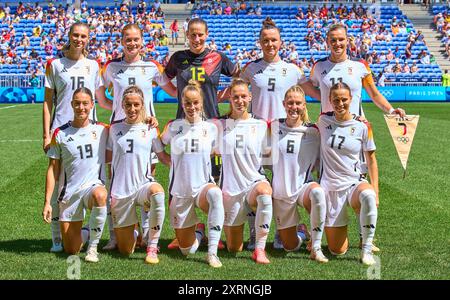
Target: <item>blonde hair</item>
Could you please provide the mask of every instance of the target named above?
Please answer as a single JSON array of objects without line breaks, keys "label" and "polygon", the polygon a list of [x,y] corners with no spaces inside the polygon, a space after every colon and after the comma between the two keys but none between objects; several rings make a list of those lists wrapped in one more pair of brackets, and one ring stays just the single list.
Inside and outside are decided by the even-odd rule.
[{"label": "blonde hair", "polygon": [[182,105],[184,111],[184,102],[186,95],[186,93],[191,91],[196,92],[200,95],[200,97],[202,104],[202,118],[204,114],[203,108],[204,102],[204,96],[203,92],[201,88],[201,84],[198,81],[191,79],[187,82],[189,83],[183,88],[181,95]]},{"label": "blonde hair", "polygon": [[122,98],[122,106],[125,107],[125,100],[127,96],[136,95],[140,98],[142,105],[142,109],[141,109],[139,118],[138,122],[144,122],[147,118],[147,113],[145,107],[144,94],[142,90],[137,86],[136,85],[132,85],[128,87],[127,87],[124,92]]},{"label": "blonde hair", "polygon": [[[70,49],[70,37],[73,32],[74,28],[79,26],[84,27],[88,30],[88,38],[89,36],[90,30],[89,26],[85,23],[79,22],[75,23],[70,27],[68,34],[68,41],[63,47],[62,51],[65,52],[69,51]],[[89,46],[87,46],[82,50],[82,54],[86,57],[88,56],[89,52],[87,48]]]},{"label": "blonde hair", "polygon": [[[298,93],[304,100],[306,105],[306,103],[305,94],[303,89],[302,89],[300,85],[294,85],[287,90],[284,97],[284,101],[286,101],[290,93]],[[307,108],[305,104],[305,108],[301,116],[300,116],[303,123],[309,123],[310,121]]]},{"label": "blonde hair", "polygon": [[[232,81],[229,87],[231,93],[232,90],[237,86],[245,86],[247,89],[248,91],[249,84],[241,78],[235,77]],[[228,101],[230,102],[230,109],[227,113],[228,115],[231,114],[232,110],[232,101]]]},{"label": "blonde hair", "polygon": [[131,23],[126,25],[122,28],[121,34],[123,39],[124,33],[124,32],[131,29],[135,29],[139,31],[141,36],[142,37],[143,37],[143,33],[141,28],[136,24],[134,24],[136,23],[132,24]]}]

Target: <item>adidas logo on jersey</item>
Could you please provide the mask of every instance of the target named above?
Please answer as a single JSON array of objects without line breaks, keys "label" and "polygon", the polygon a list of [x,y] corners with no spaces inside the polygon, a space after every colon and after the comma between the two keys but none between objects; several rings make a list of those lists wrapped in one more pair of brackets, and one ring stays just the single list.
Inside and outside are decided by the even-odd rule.
[{"label": "adidas logo on jersey", "polygon": [[120,69],[117,74],[123,74],[125,72],[121,69]]},{"label": "adidas logo on jersey", "polygon": [[322,76],[327,75],[327,71],[325,69],[321,74]]},{"label": "adidas logo on jersey", "polygon": [[67,67],[63,67],[62,71],[61,72],[61,73],[68,72],[66,68]]},{"label": "adidas logo on jersey", "polygon": [[279,131],[279,135],[283,135],[283,133],[280,129]]},{"label": "adidas logo on jersey", "polygon": [[189,61],[187,59],[183,61],[182,64],[184,65],[189,64]]},{"label": "adidas logo on jersey", "polygon": [[67,140],[67,142],[71,142],[75,140],[71,137],[70,136]]},{"label": "adidas logo on jersey", "polygon": [[116,135],[117,136],[123,136],[123,134],[120,130]]},{"label": "adidas logo on jersey", "polygon": [[176,133],[176,135],[183,133],[183,128],[181,125]]},{"label": "adidas logo on jersey", "polygon": [[326,128],[326,129],[331,130],[332,130],[332,126],[330,125],[329,124]]},{"label": "adidas logo on jersey", "polygon": [[255,73],[257,74],[262,74],[263,72],[263,70],[259,70],[259,71]]}]

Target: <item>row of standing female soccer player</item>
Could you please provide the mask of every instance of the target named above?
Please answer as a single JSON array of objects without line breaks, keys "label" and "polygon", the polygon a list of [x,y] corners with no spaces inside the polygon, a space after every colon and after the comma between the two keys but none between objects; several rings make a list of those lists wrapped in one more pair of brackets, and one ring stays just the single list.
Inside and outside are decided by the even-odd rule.
[{"label": "row of standing female soccer player", "polygon": [[[188,80],[192,78],[202,83],[202,90],[206,96],[205,111],[207,116],[218,116],[216,93],[220,73],[230,76],[239,73],[232,63],[222,54],[204,49],[208,32],[206,23],[199,19],[195,19],[189,24],[188,35],[191,49],[178,52],[173,55],[165,72],[166,78],[157,71],[157,65],[152,62],[146,63],[140,61],[139,51],[142,46],[142,34],[136,25],[127,25],[123,31],[122,43],[124,47],[124,58],[110,63],[104,68],[103,76],[105,83],[114,85],[115,97],[113,112],[113,120],[123,116],[120,105],[120,95],[126,86],[134,83],[144,88],[145,107],[150,114],[154,113],[151,98],[151,87],[148,83],[154,78],[170,94],[174,95],[174,86],[167,80],[177,76],[178,94],[182,93],[180,87],[186,86]],[[339,25],[331,28],[328,34],[328,42],[333,46],[329,59],[319,62],[315,68],[323,64],[337,65],[348,64],[348,76],[321,78],[313,77],[320,72],[312,72],[311,81],[305,81],[300,71],[295,66],[281,62],[278,53],[281,41],[278,28],[269,21],[265,21],[260,34],[260,40],[263,52],[263,58],[246,66],[241,76],[252,84],[253,102],[252,111],[265,118],[271,119],[278,114],[282,114],[279,109],[280,97],[291,84],[300,83],[308,95],[318,98],[318,91],[311,88],[311,82],[321,86],[322,103],[327,103],[323,99],[330,84],[337,80],[349,83],[354,97],[357,103],[356,107],[360,107],[360,92],[363,84],[376,104],[386,111],[404,114],[402,109],[394,110],[374,86],[370,73],[359,71],[364,68],[353,68],[358,62],[350,61],[346,55],[347,38],[345,27]],[[49,123],[53,92],[56,90],[57,99],[55,113],[56,118],[52,124],[52,130],[67,121],[70,94],[77,87],[90,84],[96,92],[96,97],[101,105],[111,109],[111,104],[105,100],[103,88],[99,82],[98,67],[82,55],[89,32],[88,28],[82,24],[74,24],[69,34],[70,43],[67,48],[65,57],[49,63],[47,68],[46,93],[46,101],[44,105],[44,150],[49,145],[50,128]],[[52,232],[57,233],[59,227],[57,215],[54,210]],[[182,116],[181,105],[176,116]],[[54,238],[54,247],[58,248],[57,238]],[[278,74],[284,77],[280,82]],[[364,80],[354,80],[355,76]],[[320,76],[325,76],[323,71]],[[330,73],[335,69],[331,68]]]}]

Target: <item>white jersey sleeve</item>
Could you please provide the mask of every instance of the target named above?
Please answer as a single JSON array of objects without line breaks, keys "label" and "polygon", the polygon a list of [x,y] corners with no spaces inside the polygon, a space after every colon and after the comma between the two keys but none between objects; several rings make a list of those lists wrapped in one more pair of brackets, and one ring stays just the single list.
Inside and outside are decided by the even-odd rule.
[{"label": "white jersey sleeve", "polygon": [[350,87],[352,95],[352,101],[350,107],[350,113],[363,116],[364,114],[362,109],[361,96],[364,85],[373,82],[370,68],[366,61],[362,60],[352,60],[348,59],[343,62],[337,63],[332,63],[327,57],[316,62],[310,74],[310,78],[313,85],[320,88],[321,98],[321,112],[328,112],[333,110],[329,99],[330,89],[336,83],[341,82],[345,83]]},{"label": "white jersey sleeve", "polygon": [[81,128],[73,128],[70,122],[54,130],[53,136],[50,148],[47,155],[51,158],[60,160],[61,167],[61,171],[58,190],[58,199],[63,202],[67,201],[79,189],[101,182],[104,177],[104,168],[106,143],[108,136],[108,130],[105,124],[97,123],[92,123],[85,127]]},{"label": "white jersey sleeve", "polygon": [[304,75],[302,71],[295,65],[281,60],[275,63],[268,63],[261,59],[251,62],[245,66],[241,75],[243,80],[250,83],[252,95],[251,112],[256,116],[269,121],[280,118],[285,118],[286,114],[282,104],[286,91],[291,87],[302,82]]},{"label": "white jersey sleeve", "polygon": [[347,189],[348,187],[361,181],[363,177],[363,173],[361,169],[361,151],[373,151],[376,149],[371,128],[365,123],[358,121],[356,117],[348,121],[340,122],[336,120],[333,113],[328,113],[320,115],[318,124],[321,138],[321,176],[320,183],[324,189],[331,191],[339,191]]},{"label": "white jersey sleeve", "polygon": [[[55,98],[55,103],[54,114],[51,126],[52,131],[73,119],[73,111],[71,104],[73,93],[77,88],[84,87],[88,88],[94,96],[96,91],[102,84],[99,73],[99,67],[96,61],[86,58],[76,61],[64,57],[49,61],[47,65],[46,74],[46,87],[54,90]],[[92,109],[89,117],[91,120],[96,121],[96,112],[95,107]]]},{"label": "white jersey sleeve", "polygon": [[296,201],[304,184],[313,180],[311,174],[319,158],[320,144],[320,137],[317,126],[312,124],[304,125],[295,128],[291,128],[287,126],[284,119],[274,121],[271,125],[272,129],[272,152],[273,162],[272,169],[273,175],[272,179],[273,197],[276,199]]},{"label": "white jersey sleeve", "polygon": [[148,116],[155,116],[155,111],[153,103],[153,88],[152,84],[154,80],[160,85],[165,85],[169,82],[166,77],[162,75],[163,69],[161,65],[154,61],[140,61],[132,63],[128,63],[121,59],[116,59],[108,62],[103,69],[103,77],[105,81],[105,86],[112,92],[113,100],[113,107],[111,119],[111,123],[116,121],[120,121],[126,117],[125,113],[122,107],[122,98],[124,90],[131,85],[136,85],[144,92],[144,105]]},{"label": "white jersey sleeve", "polygon": [[110,134],[109,149],[112,146],[113,157],[111,166],[112,170],[111,187],[111,196],[117,199],[121,199],[130,196],[140,189],[143,183],[154,180],[151,174],[151,155],[152,143],[157,137],[157,130],[143,123],[135,124],[128,124],[124,122],[119,122],[111,125]]},{"label": "white jersey sleeve", "polygon": [[232,196],[247,190],[256,181],[265,179],[264,171],[262,165],[262,156],[266,149],[268,127],[266,122],[259,119],[251,118],[244,120],[236,120],[226,117],[220,118],[222,131],[220,134],[221,142],[220,152],[222,156],[222,168],[220,182],[220,186],[225,194]]},{"label": "white jersey sleeve", "polygon": [[214,182],[211,172],[211,154],[218,139],[218,133],[216,125],[212,122],[202,121],[192,124],[183,119],[177,119],[168,124],[161,137],[163,144],[171,144],[171,157],[170,180],[169,191],[172,196],[183,197],[196,197],[203,186],[209,182]]}]

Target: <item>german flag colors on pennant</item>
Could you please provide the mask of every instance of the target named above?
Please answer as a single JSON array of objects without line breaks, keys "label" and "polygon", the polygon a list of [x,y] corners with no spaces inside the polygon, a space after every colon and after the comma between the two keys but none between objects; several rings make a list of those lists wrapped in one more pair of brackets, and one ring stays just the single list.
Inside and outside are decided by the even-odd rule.
[{"label": "german flag colors on pennant", "polygon": [[402,165],[405,172],[404,175],[406,175],[406,171],[407,163],[419,119],[419,115],[407,115],[403,118],[396,115],[384,115],[385,120],[389,129],[391,135]]}]

